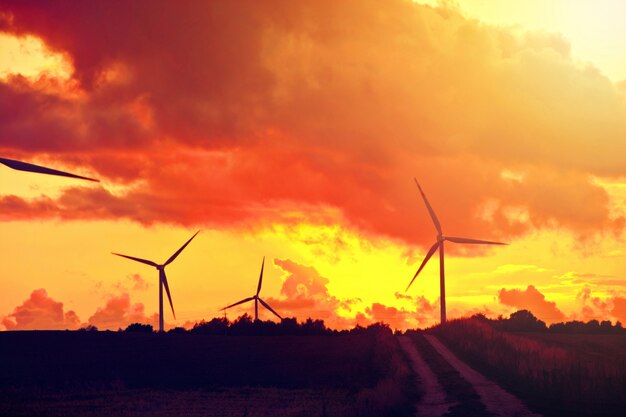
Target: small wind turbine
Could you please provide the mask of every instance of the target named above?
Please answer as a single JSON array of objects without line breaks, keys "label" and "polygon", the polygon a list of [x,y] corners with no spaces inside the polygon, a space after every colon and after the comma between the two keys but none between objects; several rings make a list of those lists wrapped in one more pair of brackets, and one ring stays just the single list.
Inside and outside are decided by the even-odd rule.
[{"label": "small wind turbine", "polygon": [[265,257],[263,257],[263,260],[259,280],[256,294],[254,296],[246,298],[228,306],[220,310],[224,310],[223,311],[230,308],[249,301],[254,300],[255,306],[255,322],[258,321],[258,304],[259,302],[266,308],[279,318],[282,321],[282,317],[271,308],[270,305],[260,298],[259,295],[262,286],[262,282],[264,266]]},{"label": "small wind turbine", "polygon": [[444,242],[448,241],[456,243],[475,244],[508,245],[505,243],[466,238],[446,236],[443,234],[441,225],[435,213],[416,179],[414,179],[424,201],[431,218],[438,233],[437,240],[429,250],[426,255],[422,263],[407,287],[405,291],[407,291],[418,275],[438,248],[439,249],[440,261],[440,296],[441,318],[441,323],[446,323],[445,281],[444,258]]},{"label": "small wind turbine", "polygon": [[0,163],[6,165],[6,166],[16,170],[45,174],[51,175],[68,177],[86,180],[90,181],[99,182],[99,180],[77,175],[45,167],[24,162],[5,158],[0,158]]},{"label": "small wind turbine", "polygon": [[165,267],[176,259],[176,258],[195,237],[200,231],[199,229],[190,239],[163,264],[158,264],[152,261],[148,260],[112,252],[112,254],[132,260],[155,267],[159,272],[159,331],[163,333],[164,327],[163,304],[163,286],[165,288],[174,318],[176,318],[165,271]]}]

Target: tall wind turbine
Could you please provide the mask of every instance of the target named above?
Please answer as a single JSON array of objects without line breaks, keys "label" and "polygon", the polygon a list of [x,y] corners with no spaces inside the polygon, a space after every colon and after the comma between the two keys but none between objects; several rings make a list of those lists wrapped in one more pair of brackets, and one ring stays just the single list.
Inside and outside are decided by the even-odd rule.
[{"label": "tall wind turbine", "polygon": [[176,318],[169,288],[165,271],[165,267],[176,259],[176,258],[195,237],[200,231],[199,229],[183,246],[179,249],[163,264],[158,264],[152,261],[112,252],[112,254],[132,260],[155,267],[159,272],[159,331],[163,333],[164,327],[163,304],[163,286],[165,288],[174,318]]},{"label": "tall wind turbine", "polygon": [[16,170],[45,174],[51,175],[68,177],[86,180],[90,181],[99,182],[99,180],[82,176],[53,169],[20,161],[4,158],[0,158],[0,163],[6,166]]},{"label": "tall wind turbine", "polygon": [[456,243],[475,244],[507,245],[507,243],[496,242],[459,237],[444,236],[441,225],[433,209],[416,179],[414,179],[435,227],[438,233],[437,240],[429,250],[426,255],[422,263],[407,287],[405,291],[407,291],[418,275],[435,252],[439,249],[440,265],[440,296],[441,318],[441,323],[446,323],[445,281],[444,258],[444,242],[448,241]]},{"label": "tall wind turbine", "polygon": [[223,311],[230,308],[246,302],[254,300],[255,306],[255,322],[258,321],[258,303],[260,302],[264,307],[270,311],[280,319],[282,320],[282,317],[272,309],[270,305],[260,298],[259,295],[262,285],[262,280],[263,276],[265,256],[263,260],[259,280],[256,294],[254,296],[246,298],[228,306],[220,310],[224,310]]}]

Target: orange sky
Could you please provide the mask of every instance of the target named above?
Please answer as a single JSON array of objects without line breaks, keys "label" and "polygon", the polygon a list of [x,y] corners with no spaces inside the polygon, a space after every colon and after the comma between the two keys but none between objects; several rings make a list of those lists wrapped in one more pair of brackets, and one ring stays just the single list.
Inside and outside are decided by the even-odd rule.
[{"label": "orange sky", "polygon": [[[100,185],[0,169],[0,249],[4,260],[0,278],[0,328],[75,328],[87,324],[116,329],[131,322],[156,320],[158,283],[156,270],[110,255],[114,251],[163,262],[199,228],[202,232],[167,270],[178,320],[166,311],[166,325],[182,325],[219,315],[218,308],[254,293],[262,256],[268,257],[262,295],[282,315],[321,318],[337,328],[383,320],[398,328],[430,325],[438,321],[438,259],[433,259],[406,294],[404,289],[437,235],[411,178],[418,177],[448,234],[510,242],[508,247],[475,248],[446,245],[447,301],[449,318],[480,311],[493,316],[529,307],[544,321],[597,318],[626,322],[624,217],[626,205],[626,58],[619,2],[508,2],[466,1],[438,3],[401,1],[278,1],[213,4],[136,1],[129,5],[101,2],[77,5],[70,11],[61,5],[9,0],[0,7],[0,156],[31,161],[102,179]],[[230,319],[251,308],[229,312]]]}]

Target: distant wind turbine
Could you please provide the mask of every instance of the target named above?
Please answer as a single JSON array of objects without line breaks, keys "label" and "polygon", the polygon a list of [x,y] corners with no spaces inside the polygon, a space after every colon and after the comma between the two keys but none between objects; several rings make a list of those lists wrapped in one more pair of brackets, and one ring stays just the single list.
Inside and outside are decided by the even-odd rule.
[{"label": "distant wind turbine", "polygon": [[132,260],[155,267],[159,272],[159,331],[163,333],[164,327],[163,304],[163,286],[165,288],[174,318],[176,318],[169,288],[165,271],[165,267],[176,259],[176,258],[195,237],[201,231],[199,230],[179,249],[163,264],[158,264],[152,261],[148,260],[112,252],[112,254]]},{"label": "distant wind turbine", "polygon": [[424,201],[431,218],[438,233],[437,240],[429,250],[426,255],[422,263],[407,287],[405,291],[407,291],[418,275],[435,252],[439,248],[440,262],[440,296],[441,318],[441,323],[446,323],[446,317],[445,284],[444,255],[444,241],[448,241],[456,243],[475,244],[507,245],[507,243],[472,239],[468,238],[446,236],[443,234],[441,225],[435,213],[416,179],[414,179],[417,186]]},{"label": "distant wind turbine", "polygon": [[45,174],[51,175],[68,177],[86,180],[90,181],[99,182],[99,180],[57,170],[45,167],[24,162],[5,158],[0,158],[0,163],[5,165],[13,169],[22,171]]},{"label": "distant wind turbine", "polygon": [[262,285],[264,266],[265,257],[263,257],[263,260],[259,280],[256,294],[254,296],[246,298],[228,306],[220,310],[224,310],[223,311],[232,307],[254,300],[255,306],[255,322],[258,321],[258,304],[259,302],[266,308],[270,311],[280,319],[282,320],[282,317],[272,309],[270,305],[260,298],[259,295]]}]

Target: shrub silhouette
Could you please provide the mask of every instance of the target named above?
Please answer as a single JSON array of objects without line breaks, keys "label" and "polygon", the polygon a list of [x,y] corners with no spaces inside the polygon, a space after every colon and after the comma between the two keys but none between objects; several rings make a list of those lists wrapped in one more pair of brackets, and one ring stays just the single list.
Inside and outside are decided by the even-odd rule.
[{"label": "shrub silhouette", "polygon": [[77,330],[82,332],[85,331],[90,331],[88,332],[94,331],[98,331],[98,328],[96,326],[92,325],[88,325],[84,327],[83,327]]},{"label": "shrub silhouette", "polygon": [[125,332],[135,332],[148,333],[152,333],[153,331],[153,326],[148,324],[134,323],[133,323],[126,327]]},{"label": "shrub silhouette", "polygon": [[599,322],[596,320],[591,320],[586,323],[582,321],[574,320],[566,322],[554,323],[547,327],[545,323],[534,316],[530,310],[520,310],[511,314],[509,318],[504,318],[500,316],[498,319],[490,319],[483,314],[475,314],[471,318],[476,321],[487,324],[498,330],[512,332],[539,332],[556,333],[579,334],[615,334],[626,333],[619,320],[613,325],[610,321],[606,320]]},{"label": "shrub silhouette", "polygon": [[538,319],[528,310],[521,310],[511,314],[508,320],[504,321],[502,327],[503,330],[511,331],[530,332],[542,332],[547,330],[546,323]]},{"label": "shrub silhouette", "polygon": [[310,318],[299,324],[295,318],[285,318],[278,323],[273,321],[254,321],[251,316],[246,313],[236,319],[232,322],[225,318],[215,318],[207,322],[203,320],[195,324],[190,331],[191,333],[211,335],[252,336],[286,336],[323,335],[338,334],[339,332],[326,327],[323,320],[315,320]]}]

